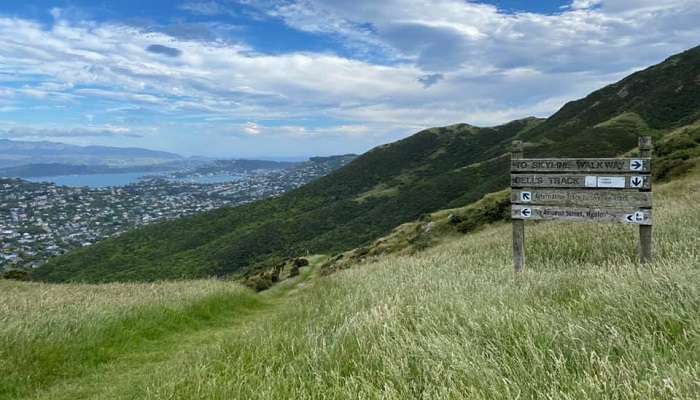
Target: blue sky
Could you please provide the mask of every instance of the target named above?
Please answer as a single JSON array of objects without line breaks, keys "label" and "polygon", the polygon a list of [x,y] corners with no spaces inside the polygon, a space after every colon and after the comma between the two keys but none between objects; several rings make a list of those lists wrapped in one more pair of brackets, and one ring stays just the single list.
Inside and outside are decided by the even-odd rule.
[{"label": "blue sky", "polygon": [[575,0],[571,1],[359,0],[126,0],[63,0],[59,1],[0,1],[0,131],[0,138],[61,141],[66,143],[148,147],[186,154],[225,157],[296,157],[361,152],[428,127],[464,122],[476,125],[494,125],[531,115],[548,116],[565,103],[678,52],[700,44],[700,0]]}]

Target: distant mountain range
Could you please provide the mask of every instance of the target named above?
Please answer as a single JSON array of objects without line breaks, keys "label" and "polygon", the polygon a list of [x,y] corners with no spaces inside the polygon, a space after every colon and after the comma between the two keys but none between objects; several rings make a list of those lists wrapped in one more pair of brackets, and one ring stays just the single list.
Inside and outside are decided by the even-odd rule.
[{"label": "distant mountain range", "polygon": [[219,174],[230,174],[243,173],[253,170],[278,170],[290,168],[304,163],[290,162],[282,162],[259,160],[209,160],[188,158],[174,161],[166,161],[154,164],[126,166],[96,165],[81,165],[54,163],[47,163],[29,164],[10,167],[0,168],[0,177],[30,178],[35,177],[49,177],[67,175],[109,174],[138,172],[153,173],[168,172],[177,177],[186,177],[194,175]]},{"label": "distant mountain range", "polygon": [[69,175],[112,174],[137,172],[141,173],[160,173],[167,172],[171,176],[178,178],[186,178],[199,175],[214,175],[241,174],[256,170],[290,170],[310,168],[318,169],[313,175],[319,174],[324,175],[348,163],[357,156],[352,154],[347,155],[323,157],[313,157],[306,161],[300,162],[237,159],[231,160],[207,160],[200,158],[196,159],[192,158],[146,165],[138,165],[121,167],[104,165],[78,165],[55,163],[49,163],[29,164],[3,168],[0,168],[0,177],[17,178],[50,177]]},{"label": "distant mountain range", "polygon": [[245,173],[254,170],[280,170],[290,168],[303,163],[301,162],[276,161],[262,160],[234,159],[232,160],[215,160],[204,164],[193,169],[178,172],[173,175],[178,176],[189,176],[195,174],[213,174],[217,175],[222,174],[234,174]]},{"label": "distant mountain range", "polygon": [[184,168],[191,168],[204,163],[201,161],[197,162],[186,160],[180,161],[171,161],[154,164],[129,166],[121,167],[102,165],[78,165],[55,163],[49,163],[29,164],[3,168],[0,168],[0,177],[22,178],[43,177],[51,177],[67,175],[113,174],[138,172],[151,173],[169,172],[181,170]]},{"label": "distant mountain range", "polygon": [[0,139],[0,177],[30,178],[35,177],[50,177],[54,176],[143,172],[172,172],[176,175],[187,176],[193,175],[243,173],[253,170],[280,170],[311,165],[322,166],[330,171],[340,165],[344,165],[356,155],[321,157],[313,157],[306,161],[289,161],[246,159],[217,159],[206,157],[184,157],[177,154],[140,148],[127,148],[96,146],[78,146],[46,141],[37,142]]},{"label": "distant mountain range", "polygon": [[97,146],[80,146],[44,141],[37,142],[31,141],[20,141],[5,139],[0,139],[0,168],[12,167],[29,164],[58,164],[81,165],[97,165],[115,167],[126,167],[152,165],[182,160],[185,158],[177,154],[161,151],[157,151],[139,148],[128,148]]},{"label": "distant mountain range", "polygon": [[696,47],[597,91],[584,98],[567,104],[548,119],[526,118],[488,129],[464,124],[428,129],[400,141],[375,148],[335,172],[279,197],[240,207],[219,209],[205,214],[145,227],[62,256],[35,271],[34,278],[50,281],[146,281],[213,276],[234,276],[275,265],[290,257],[309,254],[333,254],[370,243],[399,225],[441,209],[460,207],[476,202],[486,194],[504,189],[509,185],[509,147],[513,139],[525,140],[527,157],[610,157],[634,151],[639,135],[651,135],[660,145],[656,154],[664,157],[655,160],[655,176],[664,177],[682,173],[689,168],[688,159],[700,155],[700,47]]},{"label": "distant mountain range", "polygon": [[284,170],[305,169],[312,168],[318,171],[311,175],[315,175],[321,171],[326,171],[323,175],[341,167],[347,164],[358,156],[354,154],[348,154],[325,157],[312,157],[305,161],[280,161],[241,159],[223,160],[216,160],[193,169],[176,173],[172,175],[179,176],[189,176],[195,174],[230,174],[245,173],[254,170]]}]

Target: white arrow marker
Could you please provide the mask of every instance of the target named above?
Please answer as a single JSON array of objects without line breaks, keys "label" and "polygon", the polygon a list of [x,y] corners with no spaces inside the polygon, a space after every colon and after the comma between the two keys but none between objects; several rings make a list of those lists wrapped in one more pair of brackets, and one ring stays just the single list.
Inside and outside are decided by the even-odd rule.
[{"label": "white arrow marker", "polygon": [[522,208],[521,211],[521,216],[525,218],[529,218],[531,216],[532,210],[529,208]]},{"label": "white arrow marker", "polygon": [[625,217],[625,221],[628,223],[635,223],[635,214],[626,214]]},{"label": "white arrow marker", "polygon": [[521,192],[520,196],[522,202],[531,202],[531,192]]},{"label": "white arrow marker", "polygon": [[643,186],[643,182],[644,182],[643,178],[639,176],[635,176],[630,179],[630,183],[632,187],[636,188],[640,188]]},{"label": "white arrow marker", "polygon": [[630,170],[634,171],[638,171],[642,170],[643,165],[643,161],[641,160],[631,160],[630,163]]}]

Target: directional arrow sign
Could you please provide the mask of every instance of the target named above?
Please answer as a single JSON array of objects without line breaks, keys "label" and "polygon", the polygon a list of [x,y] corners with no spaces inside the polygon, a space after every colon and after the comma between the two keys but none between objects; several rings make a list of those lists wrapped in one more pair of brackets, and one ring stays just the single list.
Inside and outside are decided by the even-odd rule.
[{"label": "directional arrow sign", "polygon": [[549,174],[527,173],[511,173],[511,187],[516,188],[598,188],[621,189],[651,189],[651,177],[648,175],[627,175],[623,174],[608,176],[602,176],[582,174]]},{"label": "directional arrow sign", "polygon": [[637,176],[633,176],[630,180],[630,186],[634,188],[640,188],[643,186],[644,182],[644,181],[643,177]]},{"label": "directional arrow sign", "polygon": [[524,189],[513,189],[511,196],[511,202],[515,204],[520,203],[544,205],[573,206],[627,208],[635,209],[652,207],[652,193],[633,190],[601,189],[592,190],[590,189],[568,189],[526,188]]},{"label": "directional arrow sign", "polygon": [[576,222],[619,223],[645,225],[652,225],[652,210],[644,209],[615,208],[599,207],[567,207],[545,206],[525,206],[517,205],[512,205],[512,209],[511,218],[516,219],[541,220],[558,220]]},{"label": "directional arrow sign", "polygon": [[558,159],[517,159],[511,160],[511,172],[554,172],[563,173],[586,172],[593,174],[618,173],[630,172],[647,173],[651,172],[651,159],[647,158],[632,159],[602,158],[597,159],[585,158],[581,159],[563,158]]},{"label": "directional arrow sign", "polygon": [[636,212],[628,214],[625,215],[625,222],[628,223],[633,223],[640,224],[644,223],[647,218],[647,214],[644,213],[646,212],[640,211],[636,211]]}]

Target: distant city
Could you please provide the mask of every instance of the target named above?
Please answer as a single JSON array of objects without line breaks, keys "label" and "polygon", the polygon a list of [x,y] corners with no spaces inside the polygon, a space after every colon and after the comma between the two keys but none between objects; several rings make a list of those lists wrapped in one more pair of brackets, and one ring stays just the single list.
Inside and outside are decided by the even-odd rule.
[{"label": "distant city", "polygon": [[18,178],[0,178],[0,271],[10,268],[37,268],[53,257],[80,247],[90,246],[99,241],[148,224],[196,214],[222,207],[239,205],[276,196],[299,187],[349,163],[355,156],[354,155],[314,158],[302,163],[279,163],[251,160],[214,161],[195,168],[155,175],[147,175],[134,182],[123,186],[81,187],[61,186],[51,182],[32,182]]}]

